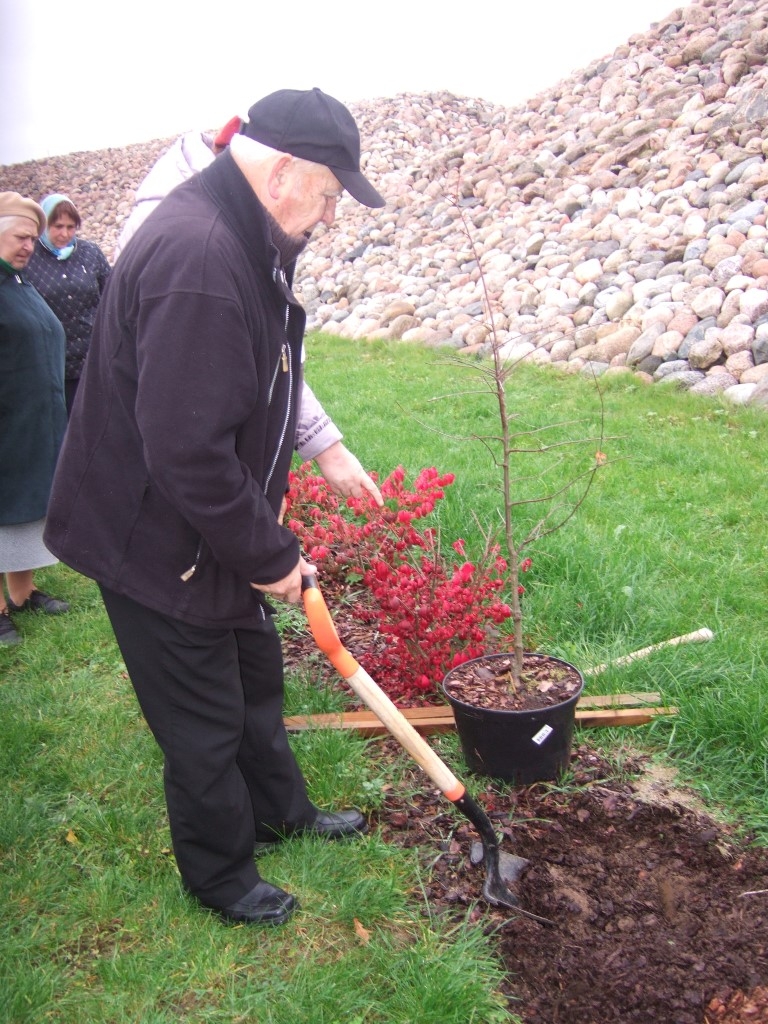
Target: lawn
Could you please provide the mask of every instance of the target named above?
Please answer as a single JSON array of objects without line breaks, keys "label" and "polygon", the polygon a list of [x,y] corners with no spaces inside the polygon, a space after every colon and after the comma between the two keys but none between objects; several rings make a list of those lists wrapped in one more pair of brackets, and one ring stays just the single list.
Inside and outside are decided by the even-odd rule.
[{"label": "lawn", "polygon": [[[274,1024],[386,1024],[515,1021],[501,990],[505,977],[492,940],[472,918],[447,920],[429,908],[417,857],[385,843],[374,830],[360,842],[330,846],[308,839],[295,840],[262,858],[264,877],[298,894],[302,908],[286,927],[272,931],[223,925],[183,895],[172,857],[162,795],[160,757],[141,717],[94,585],[61,565],[38,573],[38,584],[72,603],[72,613],[61,618],[17,617],[24,644],[0,652],[2,923],[0,927],[0,1021],[16,1024],[160,1024],[256,1021]],[[534,546],[524,602],[526,634],[530,643],[586,667],[706,625],[716,634],[710,643],[671,649],[589,680],[589,693],[659,690],[680,713],[636,729],[600,730],[599,743],[620,763],[627,751],[644,751],[677,770],[713,810],[768,842],[766,668],[768,510],[765,497],[766,414],[619,376],[599,381],[522,368],[510,381],[509,395],[522,430],[558,422],[577,437],[600,436],[607,460],[586,500],[566,526]],[[470,436],[495,432],[495,411],[470,362],[408,344],[355,343],[319,337],[308,340],[307,377],[365,467],[384,476],[401,463],[411,475],[428,465],[457,476],[435,516],[442,536],[480,550],[482,531],[499,527],[499,479],[488,448]],[[320,730],[293,738],[316,803],[378,808],[386,787],[402,785],[406,774],[381,755],[378,742]],[[342,708],[343,693],[319,681],[311,665],[289,679],[287,714]],[[524,470],[519,487],[572,471],[566,454],[553,468]],[[454,736],[432,740],[458,773],[464,772]]]}]

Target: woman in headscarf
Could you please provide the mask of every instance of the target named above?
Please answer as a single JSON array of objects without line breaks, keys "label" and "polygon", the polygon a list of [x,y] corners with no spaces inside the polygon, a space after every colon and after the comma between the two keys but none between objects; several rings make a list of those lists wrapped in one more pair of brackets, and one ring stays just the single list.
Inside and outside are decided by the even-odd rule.
[{"label": "woman in headscarf", "polygon": [[30,260],[38,237],[47,224],[44,212],[36,202],[13,191],[0,192],[0,404],[0,583],[0,645],[17,644],[21,639],[9,614],[28,610],[51,614],[66,612],[69,606],[34,587],[33,570],[59,561],[43,544],[43,531],[53,475],[66,424],[63,375],[64,371],[65,332],[53,312],[22,272]]},{"label": "woman in headscarf", "polygon": [[36,244],[34,253],[27,267],[27,277],[43,296],[64,327],[66,338],[65,389],[67,413],[70,413],[89,345],[95,314],[110,271],[109,263],[101,250],[95,243],[79,238],[76,233],[81,225],[81,216],[68,196],[58,193],[45,196],[40,204],[47,217],[47,226]]}]

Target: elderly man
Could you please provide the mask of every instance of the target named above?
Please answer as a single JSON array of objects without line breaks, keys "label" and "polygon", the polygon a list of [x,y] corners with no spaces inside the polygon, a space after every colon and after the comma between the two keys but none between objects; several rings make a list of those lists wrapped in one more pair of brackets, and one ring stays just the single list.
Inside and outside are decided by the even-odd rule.
[{"label": "elderly man", "polygon": [[345,106],[319,90],[280,90],[257,102],[229,151],[169,195],[131,240],[112,273],[97,316],[89,358],[56,472],[45,541],[63,561],[97,581],[144,716],[165,756],[164,782],[174,852],[185,889],[228,920],[280,924],[297,905],[293,896],[261,879],[254,861],[256,845],[303,831],[329,839],[359,835],[368,827],[360,811],[322,812],[311,803],[282,723],[283,661],[267,598],[299,602],[302,575],[315,570],[301,558],[296,537],[278,521],[293,449],[302,379],[301,354],[305,317],[290,288],[295,261],[317,223],[332,224],[343,189],[370,208],[385,202],[360,171],[359,131]]}]

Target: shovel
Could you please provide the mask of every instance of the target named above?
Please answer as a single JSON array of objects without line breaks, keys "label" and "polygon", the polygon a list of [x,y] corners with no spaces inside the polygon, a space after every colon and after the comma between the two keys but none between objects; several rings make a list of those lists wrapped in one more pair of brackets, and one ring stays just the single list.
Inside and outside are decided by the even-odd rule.
[{"label": "shovel", "polygon": [[356,694],[399,742],[442,792],[475,827],[481,839],[486,876],[482,891],[485,900],[493,906],[508,908],[544,924],[553,923],[522,909],[517,898],[507,884],[518,880],[529,861],[500,851],[497,835],[486,813],[475,801],[462,784],[383,691],[342,644],[314,575],[302,579],[303,600],[309,624],[317,645]]}]

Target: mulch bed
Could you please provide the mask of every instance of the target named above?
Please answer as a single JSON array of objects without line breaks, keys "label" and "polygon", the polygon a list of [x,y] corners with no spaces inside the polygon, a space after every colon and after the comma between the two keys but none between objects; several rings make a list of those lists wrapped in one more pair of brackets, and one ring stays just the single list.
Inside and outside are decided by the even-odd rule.
[{"label": "mulch bed", "polygon": [[[471,824],[458,820],[452,806],[415,770],[404,791],[390,791],[376,824],[389,843],[417,848],[427,876],[426,892],[432,914],[467,915],[494,936],[498,952],[508,972],[509,1007],[527,1024],[738,1024],[768,1020],[768,893],[760,892],[768,883],[768,850],[734,842],[726,830],[700,814],[677,803],[650,803],[638,797],[632,783],[617,781],[609,765],[585,742],[575,750],[572,761],[577,787],[563,793],[541,785],[505,792],[476,778],[473,796],[485,807],[503,841],[503,849],[531,862],[514,889],[524,908],[553,922],[545,927],[512,911],[493,909],[482,901],[483,866],[470,863],[470,848],[477,837]],[[393,758],[399,753],[396,742],[383,740]]]},{"label": "mulch bed", "polygon": [[[545,784],[513,789],[478,778],[465,779],[474,798],[483,805],[503,839],[504,851],[529,859],[529,866],[514,888],[524,908],[553,922],[547,927],[512,911],[492,908],[482,900],[484,868],[469,859],[476,832],[414,764],[410,779],[387,791],[384,806],[372,823],[391,844],[416,849],[424,869],[429,913],[468,918],[488,932],[507,971],[506,993],[510,1009],[529,1024],[768,1024],[768,850],[751,844],[687,805],[674,790],[649,799],[628,776],[642,778],[644,764],[627,765],[622,779],[590,742],[589,732],[581,731],[570,762],[576,782],[565,793]],[[352,621],[345,631],[343,610],[333,610],[340,636],[358,659],[367,642]],[[311,638],[292,637],[285,643],[287,664],[302,662],[314,653]],[[383,758],[403,758],[398,742],[386,737],[377,744]]]}]

